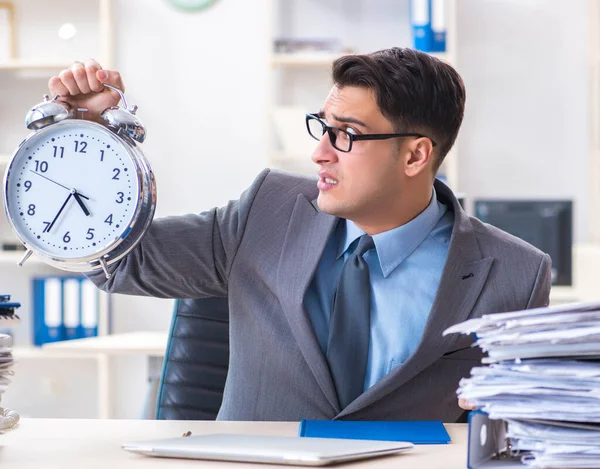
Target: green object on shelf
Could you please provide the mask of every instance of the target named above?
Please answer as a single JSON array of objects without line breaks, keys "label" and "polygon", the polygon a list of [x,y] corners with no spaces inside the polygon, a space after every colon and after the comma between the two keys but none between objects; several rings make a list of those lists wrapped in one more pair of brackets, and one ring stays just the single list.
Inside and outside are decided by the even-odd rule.
[{"label": "green object on shelf", "polygon": [[172,5],[179,9],[189,11],[194,11],[201,10],[211,5],[217,1],[215,0],[168,0]]}]

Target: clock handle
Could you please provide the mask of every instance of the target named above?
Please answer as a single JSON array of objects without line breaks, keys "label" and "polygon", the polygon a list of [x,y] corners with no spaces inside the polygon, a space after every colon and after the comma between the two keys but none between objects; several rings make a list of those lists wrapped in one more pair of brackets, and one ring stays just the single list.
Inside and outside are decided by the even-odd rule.
[{"label": "clock handle", "polygon": [[102,83],[104,87],[108,88],[116,92],[120,95],[120,99],[123,104],[123,107],[127,110],[129,110],[126,99],[124,95],[123,91],[116,87],[105,83]]}]

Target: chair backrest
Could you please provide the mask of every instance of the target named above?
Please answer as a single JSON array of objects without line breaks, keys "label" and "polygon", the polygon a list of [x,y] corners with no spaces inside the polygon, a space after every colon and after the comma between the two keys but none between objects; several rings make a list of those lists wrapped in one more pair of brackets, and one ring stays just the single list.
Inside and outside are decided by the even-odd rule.
[{"label": "chair backrest", "polygon": [[205,298],[176,300],[158,393],[156,415],[156,419],[201,420],[215,420],[221,405],[228,370],[229,352],[229,319],[227,298]]}]

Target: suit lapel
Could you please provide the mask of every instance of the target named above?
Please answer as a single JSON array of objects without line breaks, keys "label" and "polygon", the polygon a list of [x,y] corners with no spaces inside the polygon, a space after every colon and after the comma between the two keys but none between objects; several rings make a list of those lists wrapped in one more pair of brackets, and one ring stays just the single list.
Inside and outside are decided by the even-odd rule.
[{"label": "suit lapel", "polygon": [[397,368],[354,401],[337,416],[342,417],[370,405],[401,386],[438,359],[445,353],[451,350],[460,335],[456,334],[443,337],[442,332],[447,328],[468,318],[484,286],[494,258],[483,258],[470,220],[450,190],[437,180],[435,188],[440,201],[453,206],[455,217],[449,249],[439,286],[424,331],[423,336],[417,348],[404,364]]},{"label": "suit lapel", "polygon": [[310,318],[304,308],[303,300],[331,234],[336,225],[338,218],[318,211],[303,195],[298,195],[296,202],[288,227],[279,263],[277,281],[279,296],[285,314],[302,353],[308,365],[325,395],[335,412],[339,412],[339,406],[335,389],[324,354],[321,349]]}]

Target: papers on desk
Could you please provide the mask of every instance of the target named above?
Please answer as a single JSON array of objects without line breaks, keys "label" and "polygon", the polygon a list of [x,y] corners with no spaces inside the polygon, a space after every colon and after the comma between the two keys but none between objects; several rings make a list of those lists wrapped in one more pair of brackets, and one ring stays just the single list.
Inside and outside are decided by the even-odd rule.
[{"label": "papers on desk", "polygon": [[11,336],[4,334],[0,334],[0,403],[3,394],[11,383],[13,374],[13,363],[14,365],[11,346]]},{"label": "papers on desk", "polygon": [[491,419],[500,419],[507,422],[507,437],[510,441],[512,452],[521,455],[522,462],[533,467],[556,468],[560,467],[581,468],[600,467],[600,303],[582,303],[491,315],[457,324],[445,331],[444,335],[452,333],[476,334],[475,346],[480,346],[489,356],[482,361],[490,366],[473,367],[470,378],[461,379],[457,394],[488,414]]}]

